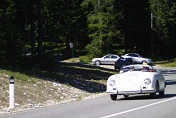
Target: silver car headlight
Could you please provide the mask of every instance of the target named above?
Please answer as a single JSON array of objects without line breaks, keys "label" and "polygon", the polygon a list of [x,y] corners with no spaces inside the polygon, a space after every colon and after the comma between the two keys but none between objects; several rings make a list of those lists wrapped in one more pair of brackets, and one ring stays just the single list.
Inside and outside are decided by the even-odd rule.
[{"label": "silver car headlight", "polygon": [[151,81],[149,78],[146,78],[144,81],[145,84],[148,85],[152,82]]},{"label": "silver car headlight", "polygon": [[110,80],[109,82],[109,86],[112,86],[110,87],[115,86],[115,80]]}]

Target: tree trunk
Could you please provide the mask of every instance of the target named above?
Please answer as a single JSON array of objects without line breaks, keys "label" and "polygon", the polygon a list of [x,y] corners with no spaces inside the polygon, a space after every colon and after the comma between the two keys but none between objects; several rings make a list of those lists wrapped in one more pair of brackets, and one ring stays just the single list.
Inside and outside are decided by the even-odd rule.
[{"label": "tree trunk", "polygon": [[38,53],[39,55],[42,54],[43,50],[43,46],[42,45],[43,39],[41,38],[43,38],[42,34],[43,36],[42,22],[42,9],[41,0],[38,0]]},{"label": "tree trunk", "polygon": [[33,57],[34,54],[35,46],[35,42],[34,29],[34,14],[33,10],[34,12],[33,8],[34,10],[33,6],[34,4],[33,0],[31,0],[31,2],[30,6],[31,4],[30,9],[30,28],[31,26],[30,30],[31,34],[30,33],[31,37],[31,53]]}]

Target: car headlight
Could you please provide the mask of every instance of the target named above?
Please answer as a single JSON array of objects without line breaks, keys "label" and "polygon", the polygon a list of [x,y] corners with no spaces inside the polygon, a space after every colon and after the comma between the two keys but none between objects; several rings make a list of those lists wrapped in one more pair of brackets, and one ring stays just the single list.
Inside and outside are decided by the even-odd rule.
[{"label": "car headlight", "polygon": [[149,78],[146,78],[144,81],[145,84],[148,85],[152,82],[151,81]]},{"label": "car headlight", "polygon": [[115,84],[115,80],[110,80],[109,83],[110,86],[114,86]]}]

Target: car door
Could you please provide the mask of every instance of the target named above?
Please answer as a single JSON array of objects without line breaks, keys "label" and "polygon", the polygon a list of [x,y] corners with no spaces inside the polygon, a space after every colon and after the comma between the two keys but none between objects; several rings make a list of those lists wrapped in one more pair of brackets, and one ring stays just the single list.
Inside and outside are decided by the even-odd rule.
[{"label": "car door", "polygon": [[111,56],[107,55],[106,56],[105,55],[101,61],[102,64],[108,64],[109,62],[110,57]]},{"label": "car door", "polygon": [[109,64],[116,64],[114,63],[118,60],[118,56],[114,55],[112,55],[109,60],[108,63]]},{"label": "car door", "polygon": [[134,62],[139,63],[143,62],[142,61],[142,58],[137,54],[129,54],[129,56],[131,56]]}]

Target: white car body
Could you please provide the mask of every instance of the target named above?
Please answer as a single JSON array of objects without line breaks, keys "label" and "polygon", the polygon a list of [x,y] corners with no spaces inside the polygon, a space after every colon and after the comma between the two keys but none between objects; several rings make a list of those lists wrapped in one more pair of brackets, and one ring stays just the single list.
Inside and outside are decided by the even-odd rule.
[{"label": "white car body", "polygon": [[122,56],[125,58],[132,58],[133,62],[136,63],[145,63],[143,62],[150,64],[151,64],[152,60],[148,58],[141,57],[139,54],[135,53],[129,53]]},{"label": "white car body", "polygon": [[119,57],[118,55],[110,54],[106,55],[104,57],[98,58],[94,58],[92,59],[92,63],[97,65],[102,64],[115,64],[115,63]]},{"label": "white car body", "polygon": [[[165,88],[166,86],[164,77],[160,73],[156,72],[149,72],[152,71],[156,71],[154,68],[148,65],[143,65],[139,64],[141,65],[131,65],[123,67],[119,74],[116,74],[109,77],[107,81],[107,88],[106,93],[109,93],[112,100],[116,100],[118,94],[119,95],[123,95],[126,97],[133,94],[150,94],[153,99],[156,95],[156,92],[159,92],[159,95],[163,96],[164,94]],[[146,67],[150,69],[151,70],[144,71],[138,68],[144,68],[142,67]],[[124,69],[129,67],[133,67],[134,70],[132,71],[128,70],[130,71],[128,71]],[[139,69],[135,71],[135,67]]]}]

